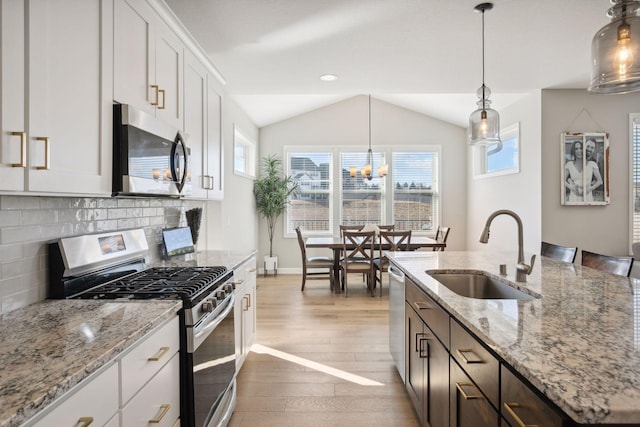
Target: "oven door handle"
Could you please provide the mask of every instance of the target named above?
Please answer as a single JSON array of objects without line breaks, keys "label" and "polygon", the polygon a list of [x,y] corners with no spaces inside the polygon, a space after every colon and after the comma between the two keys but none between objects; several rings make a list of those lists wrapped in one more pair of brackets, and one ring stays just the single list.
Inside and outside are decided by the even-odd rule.
[{"label": "oven door handle", "polygon": [[194,327],[194,341],[198,341],[202,337],[207,334],[218,326],[234,308],[235,300],[235,295],[231,292],[231,296],[228,302],[227,307],[217,316],[213,319],[204,324]]}]

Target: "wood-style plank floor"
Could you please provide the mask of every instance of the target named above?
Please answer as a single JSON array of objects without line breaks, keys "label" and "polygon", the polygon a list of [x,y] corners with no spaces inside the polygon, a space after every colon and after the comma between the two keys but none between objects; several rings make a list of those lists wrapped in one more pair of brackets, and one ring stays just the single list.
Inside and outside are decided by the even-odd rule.
[{"label": "wood-style plank floor", "polygon": [[335,426],[361,427],[379,426],[412,427],[420,425],[388,350],[388,291],[385,285],[383,298],[371,297],[357,275],[349,276],[349,298],[330,293],[328,281],[308,279],[304,293],[300,291],[301,275],[279,275],[257,278],[257,333],[254,346],[238,375],[238,399],[235,411],[230,423],[231,427],[251,427],[270,426],[286,427]]}]

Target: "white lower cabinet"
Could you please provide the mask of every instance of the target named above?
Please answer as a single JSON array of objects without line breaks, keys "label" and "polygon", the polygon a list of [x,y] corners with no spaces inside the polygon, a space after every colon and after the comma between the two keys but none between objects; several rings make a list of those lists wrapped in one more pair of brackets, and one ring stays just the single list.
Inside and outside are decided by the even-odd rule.
[{"label": "white lower cabinet", "polygon": [[131,399],[122,410],[122,427],[144,426],[150,424],[161,427],[170,427],[174,425],[180,414],[179,373],[179,356],[176,352],[168,363]]},{"label": "white lower cabinet", "polygon": [[256,258],[252,257],[234,270],[234,280],[236,284],[235,296],[236,300],[234,310],[235,333],[236,349],[236,371],[239,371],[246,357],[250,350],[254,340],[256,331]]},{"label": "white lower cabinet", "polygon": [[68,398],[63,397],[59,403],[54,403],[55,407],[43,417],[30,426],[35,427],[54,427],[103,426],[109,421],[113,427],[119,425],[112,423],[114,415],[117,421],[118,403],[118,368],[117,363],[112,363],[110,367],[91,379],[76,392],[69,394]]},{"label": "white lower cabinet", "polygon": [[96,374],[84,380],[39,414],[23,425],[26,427],[133,427],[150,425],[162,427],[180,426],[180,395],[179,318],[175,318],[152,331],[125,351]]}]

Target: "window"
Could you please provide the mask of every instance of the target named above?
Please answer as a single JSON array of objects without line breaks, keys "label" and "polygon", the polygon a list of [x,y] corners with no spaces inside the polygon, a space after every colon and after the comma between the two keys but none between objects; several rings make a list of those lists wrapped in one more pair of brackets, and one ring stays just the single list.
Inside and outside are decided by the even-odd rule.
[{"label": "window", "polygon": [[475,147],[473,150],[474,166],[474,179],[515,173],[519,173],[519,123],[516,123],[501,130],[501,142],[496,144],[485,147]]},{"label": "window", "polygon": [[[394,223],[399,230],[411,229],[415,232],[432,233],[439,221],[439,196],[438,189],[439,147],[421,146],[418,151],[414,148],[396,148],[374,153],[374,175],[371,180],[361,177],[360,170],[368,160],[365,151],[355,151],[346,147],[328,147],[323,151],[314,151],[306,147],[286,147],[287,172],[299,185],[298,194],[293,197],[285,218],[286,223],[285,234],[290,237],[295,236],[295,227],[300,226],[306,234],[338,235],[338,224],[387,224]],[[387,163],[387,159],[393,160],[389,166],[389,174],[386,178],[377,176],[377,166]],[[358,168],[357,177],[350,177],[350,169],[353,165]]]},{"label": "window", "polygon": [[234,125],[234,173],[250,178],[255,178],[256,162],[256,143],[247,137]]},{"label": "window", "polygon": [[438,150],[433,151],[411,152],[393,152],[392,157],[393,207],[393,222],[398,230],[421,230],[430,231],[436,229],[438,222],[438,193],[437,189],[438,181]]},{"label": "window", "polygon": [[330,234],[333,227],[332,216],[332,152],[288,152],[286,156],[287,172],[298,185],[298,192],[292,199],[286,215],[287,225],[286,229],[288,234],[294,233],[295,228],[299,226],[307,234]]},{"label": "window", "polygon": [[631,240],[629,246],[634,242],[640,242],[640,114],[630,114],[631,145],[630,149],[631,167],[631,177],[632,181],[630,186],[631,194],[630,207],[631,205]]}]

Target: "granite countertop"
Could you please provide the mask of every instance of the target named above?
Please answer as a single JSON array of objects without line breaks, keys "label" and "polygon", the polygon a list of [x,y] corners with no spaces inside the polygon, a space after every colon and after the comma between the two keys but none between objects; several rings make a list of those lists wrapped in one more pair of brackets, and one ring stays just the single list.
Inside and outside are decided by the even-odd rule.
[{"label": "granite countertop", "polygon": [[254,250],[247,251],[241,250],[208,250],[206,251],[199,251],[194,254],[190,254],[174,257],[168,260],[159,261],[149,264],[149,267],[168,266],[226,266],[229,270],[233,270],[258,252]]},{"label": "granite countertop", "polygon": [[446,252],[388,253],[389,258],[458,320],[471,330],[503,359],[576,422],[593,424],[640,423],[640,280],[613,275],[577,265],[559,262],[545,257],[537,257],[536,264],[526,283],[517,283],[524,291],[541,297],[530,301],[508,300],[485,300],[462,297],[449,290],[427,274],[426,270],[482,270],[499,277],[499,264],[507,264],[508,272],[506,279],[515,283],[516,252]]},{"label": "granite countertop", "polygon": [[0,418],[0,427],[11,427],[20,425],[88,376],[113,359],[124,350],[157,326],[172,318],[182,306],[181,301],[164,301],[124,302],[84,300],[45,300],[0,316]]}]

